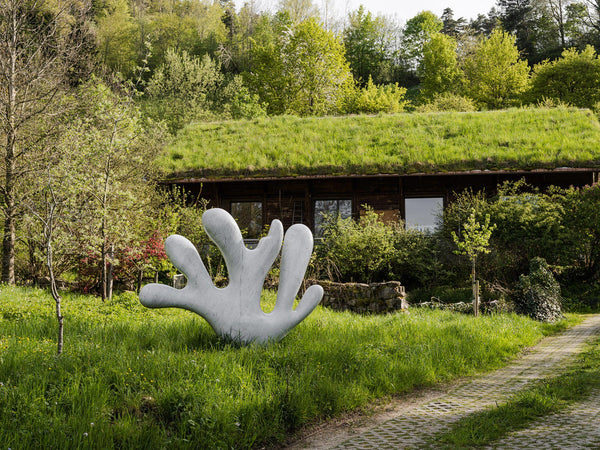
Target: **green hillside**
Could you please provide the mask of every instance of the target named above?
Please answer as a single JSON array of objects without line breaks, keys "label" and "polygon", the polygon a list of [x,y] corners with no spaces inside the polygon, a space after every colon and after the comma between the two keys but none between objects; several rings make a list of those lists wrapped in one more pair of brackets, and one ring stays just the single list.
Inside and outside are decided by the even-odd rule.
[{"label": "green hillside", "polygon": [[170,179],[186,177],[231,177],[235,178],[269,176],[377,174],[436,172],[471,170],[525,169],[569,167],[600,167],[600,123],[592,111],[573,109],[515,109],[495,112],[415,114],[305,118],[285,116],[253,120],[193,124],[181,131],[160,162]]}]

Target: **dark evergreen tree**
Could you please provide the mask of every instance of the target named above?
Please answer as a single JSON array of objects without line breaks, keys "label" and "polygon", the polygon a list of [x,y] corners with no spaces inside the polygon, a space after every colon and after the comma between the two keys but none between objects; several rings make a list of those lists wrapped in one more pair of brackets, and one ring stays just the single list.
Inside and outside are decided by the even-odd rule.
[{"label": "dark evergreen tree", "polygon": [[530,62],[537,59],[537,51],[534,41],[534,33],[536,25],[533,16],[534,9],[531,0],[498,0],[497,4],[500,9],[500,21],[504,30],[516,36],[517,47]]},{"label": "dark evergreen tree", "polygon": [[443,23],[442,33],[454,37],[456,37],[461,34],[466,26],[466,20],[462,17],[455,19],[454,16],[454,12],[450,7],[445,8],[441,16],[441,19]]}]

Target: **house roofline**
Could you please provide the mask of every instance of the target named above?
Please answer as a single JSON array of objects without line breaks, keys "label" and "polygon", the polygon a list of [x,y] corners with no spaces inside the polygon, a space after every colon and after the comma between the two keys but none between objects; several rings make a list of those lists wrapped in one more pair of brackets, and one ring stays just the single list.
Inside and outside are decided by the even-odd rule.
[{"label": "house roofline", "polygon": [[554,169],[506,170],[491,170],[487,169],[479,170],[437,172],[425,172],[401,174],[397,173],[391,174],[387,173],[381,174],[358,174],[336,175],[309,175],[287,176],[278,177],[274,176],[238,177],[225,177],[221,178],[215,177],[184,177],[167,179],[162,182],[166,184],[175,183],[226,183],[241,182],[264,181],[282,181],[305,180],[340,179],[361,179],[384,178],[423,177],[468,175],[472,176],[477,175],[503,175],[508,174],[515,175],[538,174],[563,173],[581,173],[600,172],[600,168],[583,168],[562,167]]}]

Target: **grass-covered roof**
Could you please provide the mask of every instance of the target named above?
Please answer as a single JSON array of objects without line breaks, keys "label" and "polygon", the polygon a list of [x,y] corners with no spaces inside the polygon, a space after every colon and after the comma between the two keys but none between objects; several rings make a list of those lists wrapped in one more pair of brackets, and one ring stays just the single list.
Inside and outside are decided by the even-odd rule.
[{"label": "grass-covered roof", "polygon": [[478,170],[552,169],[561,167],[590,168],[600,167],[600,123],[592,111],[572,109],[516,109],[504,111],[469,113],[400,114],[396,115],[301,118],[287,116],[251,120],[193,124],[182,130],[168,149],[161,162],[170,179],[183,178],[241,178],[270,176],[399,174]]}]

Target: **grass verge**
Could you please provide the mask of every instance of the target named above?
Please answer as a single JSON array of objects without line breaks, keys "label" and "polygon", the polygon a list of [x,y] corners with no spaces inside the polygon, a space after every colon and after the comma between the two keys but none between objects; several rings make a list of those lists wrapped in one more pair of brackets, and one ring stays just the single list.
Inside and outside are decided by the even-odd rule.
[{"label": "grass verge", "polygon": [[[501,366],[524,347],[533,345],[543,336],[566,326],[566,322],[550,327],[516,315],[499,315],[476,318],[449,312],[417,310],[406,313],[372,316],[333,312],[320,307],[281,342],[263,346],[240,347],[220,341],[204,320],[183,310],[149,310],[142,307],[132,293],[106,303],[89,296],[64,296],[65,354],[56,358],[56,325],[51,297],[41,290],[3,287],[0,294],[0,442],[7,448],[250,448],[281,442],[298,428],[369,404],[372,400]],[[267,293],[265,302],[273,304],[275,294]]]},{"label": "grass verge", "polygon": [[598,339],[580,358],[561,375],[539,381],[531,387],[517,394],[508,401],[492,409],[470,415],[454,424],[451,430],[436,437],[430,444],[436,448],[442,447],[459,448],[487,445],[504,437],[509,433],[526,428],[541,417],[561,411],[577,401],[582,400],[594,389],[600,388],[600,339]]}]

